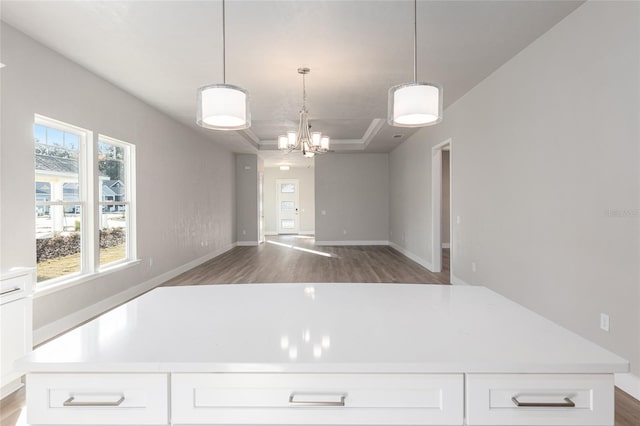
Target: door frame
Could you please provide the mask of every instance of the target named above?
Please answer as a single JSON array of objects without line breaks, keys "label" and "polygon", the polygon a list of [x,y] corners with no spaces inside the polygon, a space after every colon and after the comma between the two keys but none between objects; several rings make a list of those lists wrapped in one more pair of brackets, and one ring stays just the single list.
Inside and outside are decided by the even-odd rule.
[{"label": "door frame", "polygon": [[[294,234],[298,234],[300,231],[300,211],[299,207],[300,201],[300,179],[296,178],[277,178],[276,181],[276,231],[278,235]],[[296,186],[296,191],[295,196],[296,198],[295,203],[296,215],[297,217],[295,221],[296,225],[296,228],[291,230],[291,232],[281,232],[281,219],[280,215],[281,211],[280,206],[280,198],[281,194],[280,189],[280,184],[288,182],[295,182]]]},{"label": "door frame", "polygon": [[442,153],[443,149],[448,147],[449,151],[449,204],[450,219],[449,223],[450,231],[450,272],[453,277],[453,252],[454,248],[453,239],[452,202],[453,198],[452,187],[453,178],[452,169],[453,148],[452,139],[450,138],[432,147],[432,162],[431,166],[432,170],[432,226],[432,272],[442,272],[442,228],[441,218],[442,206]]}]

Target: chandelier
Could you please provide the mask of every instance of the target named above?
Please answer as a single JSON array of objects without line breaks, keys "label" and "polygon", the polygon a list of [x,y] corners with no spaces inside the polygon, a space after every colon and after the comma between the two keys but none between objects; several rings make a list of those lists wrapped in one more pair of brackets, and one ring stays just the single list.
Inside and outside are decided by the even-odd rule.
[{"label": "chandelier", "polygon": [[303,89],[303,100],[302,109],[300,112],[300,117],[298,131],[290,131],[285,135],[278,136],[278,149],[284,151],[290,152],[299,148],[304,156],[310,158],[316,154],[320,154],[328,152],[330,148],[330,140],[329,136],[323,135],[319,132],[310,132],[311,127],[308,122],[308,111],[306,105],[306,85],[305,76],[310,72],[310,68],[298,68],[298,73],[302,75]]},{"label": "chandelier", "polygon": [[389,89],[388,101],[388,123],[393,126],[402,127],[421,127],[436,124],[442,121],[443,111],[443,106],[442,87],[438,84],[432,83],[418,82],[417,77],[417,0],[414,0],[414,78],[413,82],[405,83],[395,86]]}]

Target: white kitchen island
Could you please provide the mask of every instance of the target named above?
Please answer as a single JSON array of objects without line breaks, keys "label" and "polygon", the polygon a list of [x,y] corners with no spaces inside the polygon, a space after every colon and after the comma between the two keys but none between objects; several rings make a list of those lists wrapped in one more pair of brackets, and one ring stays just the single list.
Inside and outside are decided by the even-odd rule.
[{"label": "white kitchen island", "polygon": [[614,374],[629,370],[625,360],[483,287],[400,284],[250,284],[158,288],[38,348],[19,363],[27,372],[27,422],[33,425],[275,425],[549,425],[612,426],[614,422]]}]

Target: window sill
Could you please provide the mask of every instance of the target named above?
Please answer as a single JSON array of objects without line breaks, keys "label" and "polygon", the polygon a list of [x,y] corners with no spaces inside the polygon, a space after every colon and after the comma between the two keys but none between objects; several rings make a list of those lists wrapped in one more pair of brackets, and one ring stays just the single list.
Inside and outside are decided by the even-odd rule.
[{"label": "window sill", "polygon": [[107,267],[91,273],[84,274],[77,276],[39,288],[36,282],[33,297],[36,298],[50,294],[88,282],[108,275],[117,272],[124,270],[137,265],[141,263],[141,259],[134,259],[107,266]]}]

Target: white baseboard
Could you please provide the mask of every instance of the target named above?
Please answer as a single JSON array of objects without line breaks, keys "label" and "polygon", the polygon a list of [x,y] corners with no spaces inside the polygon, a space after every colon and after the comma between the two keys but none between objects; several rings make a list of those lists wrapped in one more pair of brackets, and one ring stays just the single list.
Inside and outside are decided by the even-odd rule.
[{"label": "white baseboard", "polygon": [[451,275],[450,280],[452,285],[466,285],[468,286],[472,284],[470,284],[466,282],[454,275]]},{"label": "white baseboard", "polygon": [[6,384],[0,389],[0,399],[2,399],[24,386],[20,378],[17,379],[12,381]]},{"label": "white baseboard", "polygon": [[279,234],[276,232],[265,232],[264,235],[267,236],[276,236]]},{"label": "white baseboard", "polygon": [[626,373],[622,374],[615,374],[615,385],[636,399],[640,400],[640,377],[635,375],[631,373]]},{"label": "white baseboard", "polygon": [[80,324],[130,300],[152,289],[174,277],[222,254],[236,246],[236,243],[232,243],[206,255],[189,262],[117,294],[102,300],[97,303],[52,322],[33,331],[33,342],[34,346],[39,344],[73,328]]},{"label": "white baseboard", "polygon": [[449,249],[450,247],[450,243],[442,243],[442,248]]},{"label": "white baseboard", "polygon": [[319,246],[372,246],[389,245],[389,241],[377,240],[367,240],[363,241],[316,241],[315,244]]},{"label": "white baseboard", "polygon": [[314,230],[310,230],[308,231],[301,231],[300,230],[299,235],[315,235],[315,231]]},{"label": "white baseboard", "polygon": [[393,242],[390,242],[389,245],[397,251],[432,272],[433,267],[432,263],[422,258],[407,250],[401,246]]},{"label": "white baseboard", "polygon": [[239,241],[235,244],[238,246],[258,246],[260,242],[256,241]]}]

